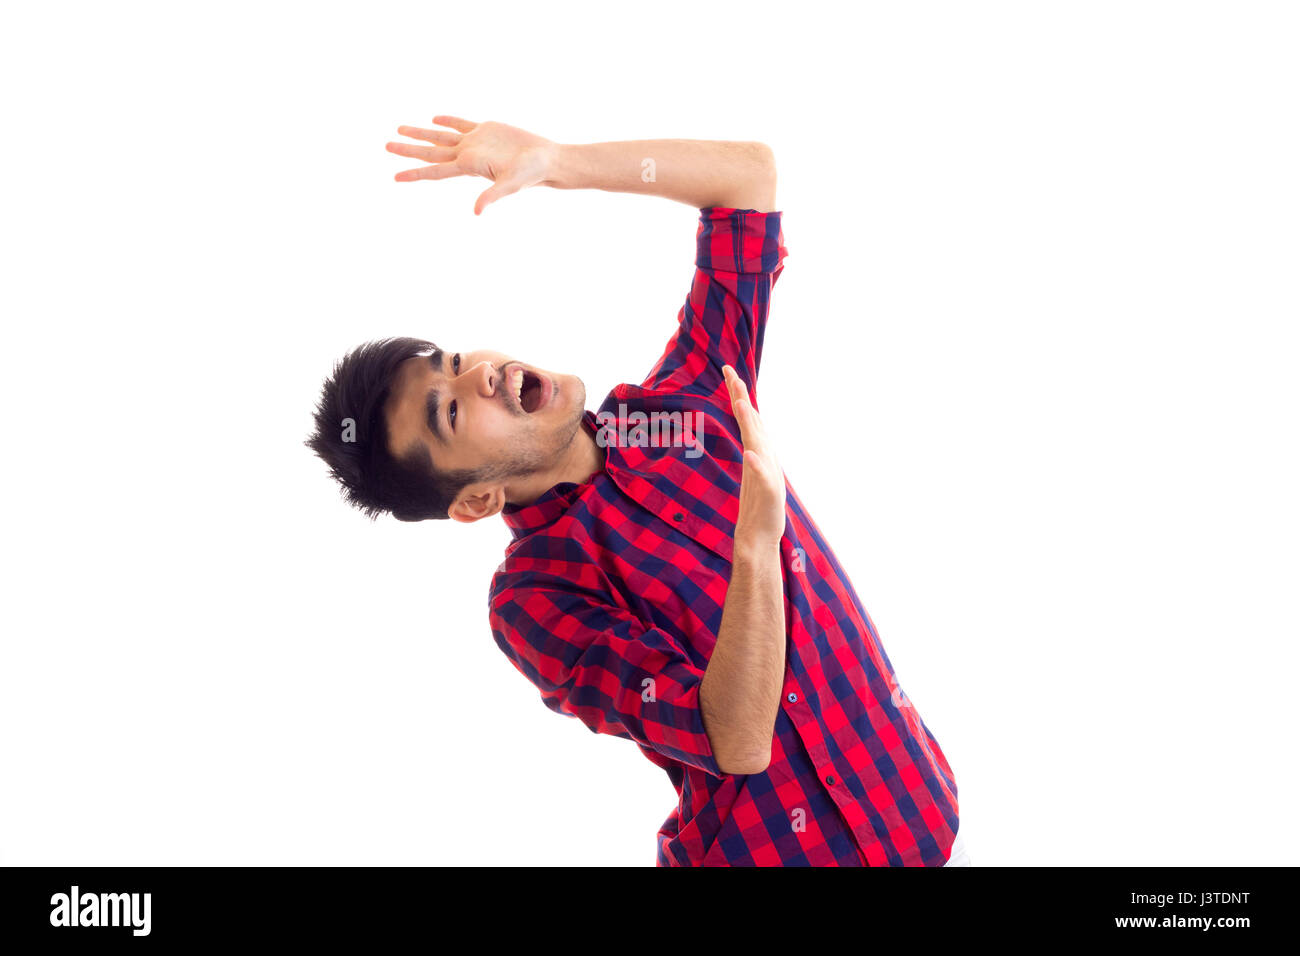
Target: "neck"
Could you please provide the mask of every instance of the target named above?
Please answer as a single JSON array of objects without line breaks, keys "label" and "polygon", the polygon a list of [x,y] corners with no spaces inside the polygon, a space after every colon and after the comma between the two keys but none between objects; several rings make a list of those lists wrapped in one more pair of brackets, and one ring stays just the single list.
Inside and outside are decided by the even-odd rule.
[{"label": "neck", "polygon": [[584,418],[567,447],[554,467],[507,485],[505,490],[507,502],[520,505],[530,504],[557,484],[567,482],[581,484],[587,481],[592,474],[604,470],[605,462],[605,452],[597,443]]}]

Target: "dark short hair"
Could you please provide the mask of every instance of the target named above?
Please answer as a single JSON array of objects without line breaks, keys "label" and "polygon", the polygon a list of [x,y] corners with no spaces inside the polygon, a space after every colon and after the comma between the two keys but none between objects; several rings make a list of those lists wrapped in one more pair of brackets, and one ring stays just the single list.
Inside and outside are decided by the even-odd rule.
[{"label": "dark short hair", "polygon": [[475,470],[439,471],[423,447],[397,459],[388,449],[388,429],[383,410],[399,366],[408,359],[430,352],[436,357],[442,353],[432,342],[408,337],[395,337],[363,343],[338,362],[323,386],[314,414],[314,431],[304,443],[328,464],[331,476],[339,482],[344,499],[373,519],[386,512],[403,521],[448,518],[448,510],[458,493],[479,475]]}]

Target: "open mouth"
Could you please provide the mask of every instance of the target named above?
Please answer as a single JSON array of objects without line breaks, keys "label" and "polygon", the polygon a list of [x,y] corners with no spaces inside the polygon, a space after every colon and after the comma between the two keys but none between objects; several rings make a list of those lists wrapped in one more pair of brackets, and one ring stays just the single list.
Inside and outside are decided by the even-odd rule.
[{"label": "open mouth", "polygon": [[520,408],[526,413],[530,414],[534,412],[542,405],[545,394],[544,382],[542,378],[534,373],[516,366],[511,369],[507,384]]}]

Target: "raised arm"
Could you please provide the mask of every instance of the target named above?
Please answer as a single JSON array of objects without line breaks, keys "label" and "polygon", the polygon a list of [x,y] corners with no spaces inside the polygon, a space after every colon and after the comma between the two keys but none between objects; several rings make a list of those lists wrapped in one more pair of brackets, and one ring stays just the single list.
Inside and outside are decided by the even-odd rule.
[{"label": "raised arm", "polygon": [[546,185],[562,189],[589,188],[660,196],[701,208],[712,206],[775,212],[775,161],[771,149],[761,142],[659,139],[558,146],[552,173]]},{"label": "raised arm", "polygon": [[438,130],[401,125],[398,133],[433,145],[388,142],[388,151],[435,164],[398,173],[394,178],[400,182],[441,179],[462,175],[479,175],[495,183],[479,196],[473,211],[478,215],[495,200],[536,184],[563,189],[587,188],[661,196],[699,208],[712,206],[770,212],[775,210],[776,171],[772,150],[761,142],[661,139],[562,145],[515,127],[496,122],[475,123],[455,116],[439,115],[432,122],[450,129]]},{"label": "raised arm", "polygon": [[768,767],[785,666],[786,624],[780,547],[786,524],[784,477],[760,419],[734,369],[726,365],[724,375],[744,444],[742,479],[738,514],[734,535],[733,564],[718,636],[699,689],[699,700],[706,731],[720,767],[737,774],[759,774]]}]

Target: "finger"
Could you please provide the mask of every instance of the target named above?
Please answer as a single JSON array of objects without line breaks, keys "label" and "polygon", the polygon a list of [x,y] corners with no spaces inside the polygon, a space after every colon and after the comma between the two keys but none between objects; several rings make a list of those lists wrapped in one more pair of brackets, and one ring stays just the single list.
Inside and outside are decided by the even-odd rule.
[{"label": "finger", "polygon": [[727,386],[730,398],[734,402],[743,392],[743,385],[735,371],[730,365],[723,365],[723,372],[724,380]]},{"label": "finger", "polygon": [[[741,403],[752,410],[752,404],[749,400],[748,389],[733,368],[728,365],[724,365],[723,370],[724,378],[728,387],[730,397],[734,405]],[[736,412],[738,418],[740,413]]]},{"label": "finger", "polygon": [[455,163],[443,163],[438,165],[421,167],[417,169],[407,170],[397,173],[394,178],[399,182],[410,182],[424,180],[438,180],[465,174]]},{"label": "finger", "polygon": [[388,151],[398,155],[422,160],[431,163],[439,163],[456,159],[456,150],[448,147],[422,146],[397,142],[390,142],[385,145]]},{"label": "finger", "polygon": [[748,450],[744,452],[742,482],[758,482],[754,490],[760,485],[768,486],[773,494],[780,494],[784,483],[783,474],[777,464],[758,453]]},{"label": "finger", "polygon": [[459,117],[447,115],[437,115],[432,118],[432,122],[438,125],[450,127],[457,130],[462,133],[467,133],[473,130],[477,124]]},{"label": "finger", "polygon": [[724,378],[733,397],[739,394],[748,397],[748,388],[733,367],[729,365],[723,365]]},{"label": "finger", "polygon": [[754,450],[765,457],[771,454],[767,433],[761,417],[750,401],[742,386],[740,397],[732,404],[741,433],[743,448]]},{"label": "finger", "polygon": [[454,146],[458,144],[461,138],[461,134],[442,130],[433,130],[409,126],[399,126],[397,132],[401,135],[430,142],[444,146]]},{"label": "finger", "polygon": [[765,457],[771,455],[767,434],[760,417],[755,409],[746,402],[741,413],[738,417],[741,431],[743,447],[747,450],[752,450]]},{"label": "finger", "polygon": [[733,414],[737,417],[738,421],[742,419],[744,410],[743,406],[748,404],[747,392],[742,382],[731,366],[724,364],[723,369],[724,379],[728,388],[729,395],[733,408]]},{"label": "finger", "polygon": [[497,183],[479,195],[474,208],[474,215],[479,215],[489,205],[497,200],[518,190],[517,186],[507,183]]},{"label": "finger", "polygon": [[756,470],[766,478],[778,482],[783,481],[783,472],[775,455],[769,450],[746,448],[743,452],[743,463]]},{"label": "finger", "polygon": [[740,430],[743,447],[765,455],[768,454],[768,444],[765,430],[758,412],[751,404],[741,382],[733,393],[732,408]]}]

